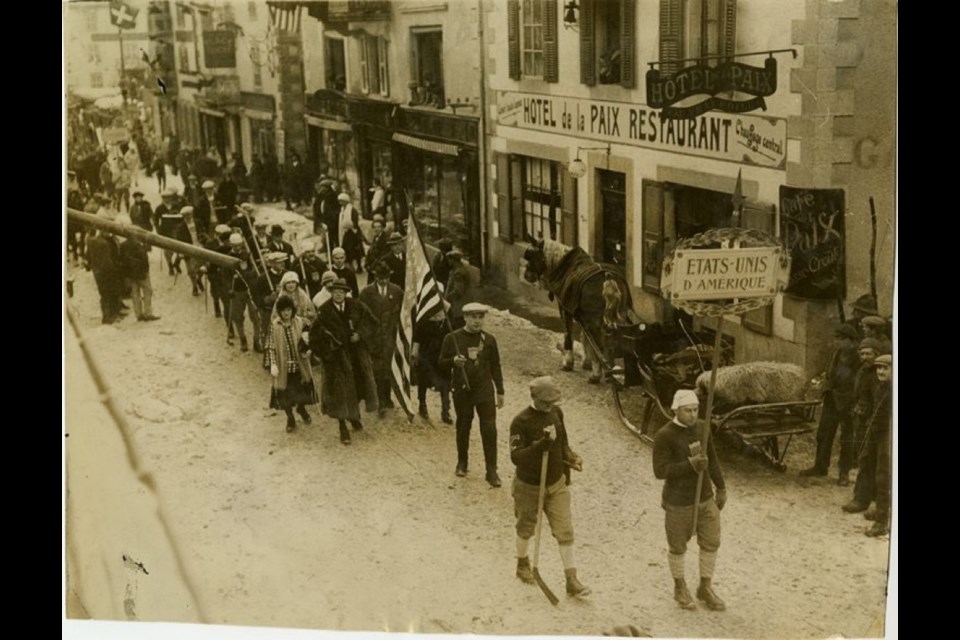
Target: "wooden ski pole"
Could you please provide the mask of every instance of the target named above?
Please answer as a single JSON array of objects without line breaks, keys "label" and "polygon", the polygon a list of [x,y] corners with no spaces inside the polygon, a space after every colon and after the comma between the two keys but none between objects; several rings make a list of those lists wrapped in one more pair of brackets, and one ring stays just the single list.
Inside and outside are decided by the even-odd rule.
[{"label": "wooden ski pole", "polygon": [[[709,467],[708,445],[712,426],[712,416],[715,393],[717,370],[719,366],[722,335],[722,316],[718,316],[713,351],[704,430],[701,439],[701,446],[703,455],[708,457],[708,471]],[[702,490],[704,470],[699,471],[695,493],[692,532],[696,535],[698,522],[700,498]]]},{"label": "wooden ski pole", "polygon": [[548,586],[542,578],[538,568],[543,516],[543,512],[545,500],[547,468],[548,470],[549,448],[543,451],[541,458],[540,477],[538,496],[537,515],[535,529],[534,551],[533,558],[531,565],[531,570],[538,585],[544,594],[553,605],[557,605],[559,601],[557,597]]}]

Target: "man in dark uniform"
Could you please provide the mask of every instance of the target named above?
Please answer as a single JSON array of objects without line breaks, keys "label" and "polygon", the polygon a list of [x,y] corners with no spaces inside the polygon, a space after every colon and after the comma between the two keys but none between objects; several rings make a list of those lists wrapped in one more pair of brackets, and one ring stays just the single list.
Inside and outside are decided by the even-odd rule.
[{"label": "man in dark uniform", "polygon": [[455,475],[462,477],[467,474],[470,433],[475,411],[479,418],[481,438],[486,466],[486,480],[492,487],[501,487],[501,481],[497,472],[497,446],[496,411],[504,405],[504,387],[498,347],[495,338],[483,330],[483,322],[487,310],[486,306],[478,303],[471,303],[463,307],[466,326],[447,335],[442,344],[439,362],[441,368],[452,373],[453,398],[456,420],[458,461]]},{"label": "man in dark uniform", "polygon": [[153,231],[153,227],[152,223],[153,213],[152,208],[149,202],[145,200],[143,192],[139,190],[135,190],[132,195],[134,199],[129,215],[133,224],[148,231]]},{"label": "man in dark uniform", "polygon": [[674,598],[683,609],[697,608],[686,585],[684,560],[688,541],[693,536],[694,502],[699,475],[706,470],[708,474],[703,479],[699,500],[696,534],[700,550],[699,565],[701,581],[696,594],[710,610],[719,611],[725,610],[725,603],[716,595],[711,586],[720,540],[720,511],[726,503],[725,484],[712,439],[708,440],[707,452],[703,452],[701,445],[705,423],[698,420],[699,400],[695,392],[681,389],[676,392],[671,407],[676,417],[656,432],[652,457],[655,478],[665,480],[662,496],[662,505],[665,511],[665,525],[669,551],[668,558],[670,570],[675,583]]},{"label": "man in dark uniform", "polygon": [[194,215],[198,231],[205,234],[211,229],[213,224],[218,220],[217,211],[219,207],[216,196],[216,184],[211,180],[207,180],[202,183],[202,192],[197,199]]},{"label": "man in dark uniform", "polygon": [[873,338],[864,338],[858,348],[861,365],[854,384],[856,400],[854,415],[855,426],[857,433],[859,471],[854,486],[853,499],[841,507],[846,512],[851,513],[866,512],[876,497],[877,446],[872,434],[876,430],[872,427],[874,414],[877,409],[876,394],[879,383],[875,361],[882,354],[886,355],[885,347],[880,341]]},{"label": "man in dark uniform", "polygon": [[221,223],[225,223],[234,216],[239,188],[231,172],[225,170],[220,184],[217,188],[216,195],[216,200],[215,221]]},{"label": "man in dark uniform", "polygon": [[337,279],[343,279],[347,284],[350,289],[350,293],[353,298],[359,298],[359,289],[356,274],[346,260],[346,251],[341,247],[335,247],[332,252],[332,257],[333,263],[330,268],[336,275]]},{"label": "man in dark uniform", "polygon": [[381,261],[374,266],[375,283],[369,285],[359,294],[359,300],[365,304],[379,321],[380,327],[378,343],[371,351],[372,362],[377,389],[379,410],[382,417],[386,409],[394,407],[391,397],[392,363],[398,325],[400,320],[400,310],[404,295],[404,291],[390,281],[391,272],[389,266]]},{"label": "man in dark uniform", "polygon": [[[122,276],[131,292],[133,310],[138,321],[146,322],[160,319],[152,313],[152,287],[150,279],[147,245],[135,237],[131,237],[124,240],[119,246],[119,256]],[[118,216],[117,221],[126,224],[133,224],[127,216]]]},{"label": "man in dark uniform", "polygon": [[547,454],[547,463],[543,509],[557,542],[566,578],[567,595],[583,597],[592,591],[578,580],[573,550],[574,535],[571,511],[571,496],[568,488],[571,468],[582,472],[582,460],[570,447],[562,410],[558,407],[562,394],[552,378],[544,375],[531,381],[530,386],[532,405],[521,411],[512,421],[510,429],[510,443],[511,459],[517,467],[513,487],[516,521],[517,576],[526,583],[535,582],[528,556],[529,539],[534,535],[538,512],[543,454]]},{"label": "man in dark uniform", "polygon": [[405,238],[395,231],[390,236],[388,243],[391,253],[381,259],[390,267],[392,273],[390,281],[402,289],[405,288],[406,269]]}]

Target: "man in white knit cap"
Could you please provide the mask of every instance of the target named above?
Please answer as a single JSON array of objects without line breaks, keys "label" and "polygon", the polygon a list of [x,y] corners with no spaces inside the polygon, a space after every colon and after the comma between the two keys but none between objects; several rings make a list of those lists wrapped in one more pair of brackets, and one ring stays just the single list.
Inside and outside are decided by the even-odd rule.
[{"label": "man in white knit cap", "polygon": [[699,500],[696,531],[699,548],[700,582],[696,595],[710,610],[719,611],[725,610],[725,604],[714,592],[711,585],[720,539],[720,511],[726,503],[725,484],[711,437],[708,441],[707,452],[702,451],[701,442],[706,423],[698,420],[699,400],[695,392],[690,390],[678,390],[675,395],[671,407],[675,414],[674,419],[662,427],[655,436],[653,455],[653,465],[656,478],[665,480],[662,497],[662,505],[665,511],[665,526],[669,551],[668,557],[670,570],[675,583],[674,598],[683,609],[696,609],[685,579],[685,555],[687,544],[693,534],[695,494],[699,475],[705,471]]}]

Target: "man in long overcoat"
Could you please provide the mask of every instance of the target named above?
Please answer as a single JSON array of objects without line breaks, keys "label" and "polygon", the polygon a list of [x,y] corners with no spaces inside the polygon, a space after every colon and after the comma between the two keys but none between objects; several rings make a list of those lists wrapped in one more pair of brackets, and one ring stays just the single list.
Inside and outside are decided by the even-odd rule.
[{"label": "man in long overcoat", "polygon": [[351,444],[351,436],[345,424],[348,420],[357,432],[363,428],[360,418],[359,402],[365,400],[367,412],[377,411],[377,393],[370,353],[376,346],[379,323],[367,306],[358,300],[345,297],[351,287],[342,279],[338,279],[330,286],[332,297],[319,308],[317,317],[310,329],[309,342],[312,351],[322,358],[322,370],[321,409],[324,414],[337,419],[339,423],[341,443]]},{"label": "man in long overcoat", "polygon": [[400,311],[404,294],[403,290],[390,282],[391,268],[382,261],[375,265],[374,273],[376,281],[368,286],[360,293],[359,300],[365,304],[379,321],[380,327],[377,344],[371,355],[376,383],[380,415],[384,414],[385,410],[394,406],[391,399],[391,368]]}]

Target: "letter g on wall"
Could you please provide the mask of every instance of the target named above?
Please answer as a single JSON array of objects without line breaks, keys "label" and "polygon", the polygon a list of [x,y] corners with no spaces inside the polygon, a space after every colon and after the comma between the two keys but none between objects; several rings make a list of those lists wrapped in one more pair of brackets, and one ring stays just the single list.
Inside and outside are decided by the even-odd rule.
[{"label": "letter g on wall", "polygon": [[879,157],[877,140],[871,136],[867,136],[857,140],[854,151],[854,156],[858,167],[864,169],[869,169],[875,167]]}]

